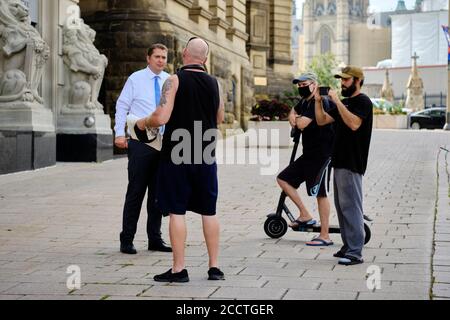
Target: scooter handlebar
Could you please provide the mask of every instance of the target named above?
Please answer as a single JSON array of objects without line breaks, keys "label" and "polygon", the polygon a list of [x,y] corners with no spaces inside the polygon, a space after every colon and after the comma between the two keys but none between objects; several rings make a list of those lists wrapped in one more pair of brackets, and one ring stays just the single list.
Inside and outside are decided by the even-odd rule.
[{"label": "scooter handlebar", "polygon": [[292,128],[291,133],[291,138],[293,139],[294,143],[296,143],[300,141],[301,132],[302,131],[297,128]]}]

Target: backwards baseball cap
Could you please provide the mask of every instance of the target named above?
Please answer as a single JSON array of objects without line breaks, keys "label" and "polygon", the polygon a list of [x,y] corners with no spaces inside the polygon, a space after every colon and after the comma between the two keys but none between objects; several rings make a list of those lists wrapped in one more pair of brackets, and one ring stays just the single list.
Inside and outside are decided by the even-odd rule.
[{"label": "backwards baseball cap", "polygon": [[345,79],[350,79],[348,78],[354,77],[362,80],[363,78],[364,80],[364,74],[362,69],[358,67],[352,66],[346,66],[348,67],[344,67],[341,71],[341,73],[336,74],[334,77],[338,79],[342,78]]},{"label": "backwards baseball cap", "polygon": [[293,80],[293,84],[298,84],[299,82],[310,81],[318,82],[318,78],[316,74],[312,72],[308,72],[301,74],[299,77]]}]

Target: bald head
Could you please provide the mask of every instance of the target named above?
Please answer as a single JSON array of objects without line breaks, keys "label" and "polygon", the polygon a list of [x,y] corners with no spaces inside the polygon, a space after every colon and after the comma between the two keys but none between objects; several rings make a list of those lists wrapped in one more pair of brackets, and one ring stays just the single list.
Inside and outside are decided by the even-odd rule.
[{"label": "bald head", "polygon": [[206,62],[208,55],[209,48],[208,45],[205,40],[204,40],[200,38],[195,38],[189,42],[186,48],[186,54],[189,59],[196,63],[202,63]]}]

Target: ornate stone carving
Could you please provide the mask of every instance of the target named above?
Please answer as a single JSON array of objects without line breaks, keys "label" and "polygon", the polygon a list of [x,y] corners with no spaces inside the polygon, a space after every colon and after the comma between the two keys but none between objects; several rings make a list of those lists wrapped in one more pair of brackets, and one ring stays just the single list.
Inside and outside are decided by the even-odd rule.
[{"label": "ornate stone carving", "polygon": [[147,0],[147,5],[149,9],[160,12],[164,10],[166,7],[166,1],[164,0]]},{"label": "ornate stone carving", "polygon": [[222,97],[225,107],[225,124],[232,124],[236,121],[235,102],[236,100],[234,95],[235,93],[235,87],[236,83],[233,85],[234,80],[230,68],[231,62],[223,56],[219,56],[216,52],[211,55],[211,63],[212,73],[217,79],[220,84],[223,96]]},{"label": "ornate stone carving", "polygon": [[394,102],[394,94],[390,81],[389,77],[389,73],[388,69],[386,69],[386,73],[385,80],[383,86],[381,90],[381,97],[388,101],[393,102]]},{"label": "ornate stone carving", "polygon": [[241,72],[242,76],[243,88],[243,105],[241,118],[242,124],[245,127],[247,124],[247,120],[251,117],[251,113],[252,107],[256,104],[255,93],[253,82],[254,81],[252,69],[248,66],[243,66]]},{"label": "ornate stone carving", "polygon": [[96,32],[81,20],[77,28],[65,26],[63,32],[63,58],[66,69],[66,75],[65,92],[62,113],[103,113],[103,107],[98,101],[98,97],[105,70],[108,64],[108,59],[98,51],[94,44]]},{"label": "ornate stone carving", "polygon": [[37,30],[30,24],[29,11],[20,0],[1,0],[0,6],[0,102],[8,103],[15,102],[36,102],[38,106],[43,104],[43,100],[38,93],[38,88],[42,75],[43,67],[49,57],[50,50],[48,46],[41,37]]},{"label": "ornate stone carving", "polygon": [[405,106],[410,109],[414,111],[421,110],[424,108],[424,104],[423,89],[424,88],[423,81],[420,77],[418,72],[417,63],[418,56],[415,53],[412,58],[413,60],[412,72],[408,81],[407,88],[407,96]]}]

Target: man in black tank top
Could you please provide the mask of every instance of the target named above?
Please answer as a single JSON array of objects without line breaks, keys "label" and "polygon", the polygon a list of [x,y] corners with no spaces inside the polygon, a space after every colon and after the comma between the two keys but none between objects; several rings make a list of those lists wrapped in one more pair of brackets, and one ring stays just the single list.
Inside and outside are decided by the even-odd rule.
[{"label": "man in black tank top", "polygon": [[160,105],[152,115],[137,122],[138,127],[142,130],[146,128],[157,128],[166,124],[161,155],[161,161],[158,174],[158,189],[156,198],[158,206],[165,215],[170,215],[169,230],[174,259],[172,268],[165,273],[155,276],[154,280],[160,282],[189,282],[189,277],[185,265],[185,251],[186,232],[185,215],[188,210],[202,215],[202,219],[204,234],[209,256],[209,263],[208,280],[224,280],[224,275],[218,267],[219,235],[220,228],[216,213],[216,207],[218,192],[217,166],[215,159],[215,145],[217,138],[217,126],[224,121],[224,107],[217,80],[206,73],[204,67],[209,49],[208,44],[201,38],[191,38],[183,52],[183,60],[184,66],[177,74],[170,77],[164,84]]}]

